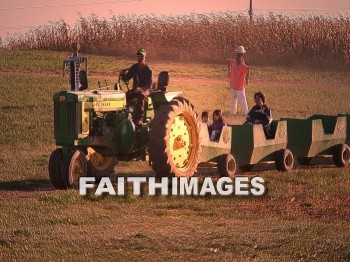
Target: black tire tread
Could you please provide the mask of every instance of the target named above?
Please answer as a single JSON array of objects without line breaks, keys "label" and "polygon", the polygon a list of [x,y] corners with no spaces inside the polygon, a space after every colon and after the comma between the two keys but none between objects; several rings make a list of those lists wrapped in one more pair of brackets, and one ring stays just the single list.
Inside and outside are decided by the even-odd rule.
[{"label": "black tire tread", "polygon": [[[49,161],[49,175],[51,182],[55,189],[61,189],[59,190],[65,189],[65,184],[61,177],[62,167],[58,166],[59,165],[64,163],[63,158],[63,152],[62,148],[58,148],[51,153]],[[59,163],[60,161],[59,157],[60,158],[62,158],[61,163]]]}]

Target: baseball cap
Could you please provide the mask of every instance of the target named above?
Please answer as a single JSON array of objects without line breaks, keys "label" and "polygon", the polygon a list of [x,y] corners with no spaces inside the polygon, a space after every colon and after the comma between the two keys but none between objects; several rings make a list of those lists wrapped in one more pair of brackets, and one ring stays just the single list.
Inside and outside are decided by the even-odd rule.
[{"label": "baseball cap", "polygon": [[144,48],[140,48],[137,52],[137,55],[141,55],[146,56],[146,50]]}]

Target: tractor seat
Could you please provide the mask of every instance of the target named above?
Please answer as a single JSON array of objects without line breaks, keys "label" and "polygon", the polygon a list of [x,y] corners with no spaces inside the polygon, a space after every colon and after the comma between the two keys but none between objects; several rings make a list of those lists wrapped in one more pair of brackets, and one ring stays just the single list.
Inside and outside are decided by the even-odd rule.
[{"label": "tractor seat", "polygon": [[[169,82],[169,72],[167,71],[163,71],[159,73],[158,80],[157,82],[153,82],[152,87],[151,86],[152,91],[163,91],[165,92]],[[134,98],[128,101],[129,102],[137,102],[137,98]]]},{"label": "tractor seat", "polygon": [[153,83],[152,88],[153,91],[166,91],[166,87],[168,86],[169,80],[169,72],[167,71],[161,71],[158,77],[158,81]]}]

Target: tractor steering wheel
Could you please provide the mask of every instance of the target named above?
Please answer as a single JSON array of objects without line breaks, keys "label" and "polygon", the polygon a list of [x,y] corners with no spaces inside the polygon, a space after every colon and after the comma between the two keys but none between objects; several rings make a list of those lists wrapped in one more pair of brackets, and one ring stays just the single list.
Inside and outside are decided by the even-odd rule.
[{"label": "tractor steering wheel", "polygon": [[[118,82],[117,82],[121,90],[126,93],[130,92],[129,83],[129,81],[124,81],[121,76],[126,74],[129,70],[130,69],[124,69],[120,71],[118,79]],[[124,85],[127,89],[127,91],[122,90]]]}]

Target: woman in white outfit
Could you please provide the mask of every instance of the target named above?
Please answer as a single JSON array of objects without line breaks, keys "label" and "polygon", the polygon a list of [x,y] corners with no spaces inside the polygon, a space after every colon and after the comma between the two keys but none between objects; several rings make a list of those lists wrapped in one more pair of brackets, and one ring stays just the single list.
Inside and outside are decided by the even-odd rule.
[{"label": "woman in white outfit", "polygon": [[248,86],[249,76],[249,68],[244,62],[244,54],[246,52],[243,46],[239,46],[236,50],[236,59],[229,59],[228,62],[229,74],[230,82],[230,86],[232,89],[232,94],[233,102],[231,108],[231,113],[236,116],[237,112],[237,108],[238,100],[241,105],[244,115],[247,115],[249,111],[246,99],[245,90]]}]

